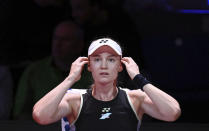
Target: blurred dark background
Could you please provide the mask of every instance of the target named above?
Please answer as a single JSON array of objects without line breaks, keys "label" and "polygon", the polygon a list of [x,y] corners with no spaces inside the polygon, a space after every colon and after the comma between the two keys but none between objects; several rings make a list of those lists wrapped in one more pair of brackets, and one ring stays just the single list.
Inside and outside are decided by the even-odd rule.
[{"label": "blurred dark background", "polygon": [[[110,3],[115,7],[120,6],[130,17],[134,23],[139,34],[140,43],[133,43],[140,46],[139,53],[135,53],[134,55],[143,58],[142,63],[139,63],[144,74],[154,85],[167,92],[179,101],[182,111],[182,115],[175,123],[182,123],[209,124],[209,0],[120,0],[112,0]],[[20,1],[10,0],[0,0],[0,63],[9,67],[11,70],[14,82],[14,95],[16,90],[19,78],[27,65],[34,61],[49,55],[51,51],[50,44],[53,29],[57,23],[67,18],[71,18],[71,9],[68,0],[64,0],[64,4],[54,6],[53,4],[48,6],[35,4],[32,0],[24,0]],[[145,115],[144,122],[161,122],[148,117]],[[2,127],[6,127],[8,121],[1,123]]]}]

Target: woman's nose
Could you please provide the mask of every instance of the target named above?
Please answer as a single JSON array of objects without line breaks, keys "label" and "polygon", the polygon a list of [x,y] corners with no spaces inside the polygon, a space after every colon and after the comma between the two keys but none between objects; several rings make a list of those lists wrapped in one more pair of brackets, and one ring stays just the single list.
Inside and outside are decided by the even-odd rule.
[{"label": "woman's nose", "polygon": [[107,61],[104,59],[103,59],[101,64],[101,68],[107,68]]}]

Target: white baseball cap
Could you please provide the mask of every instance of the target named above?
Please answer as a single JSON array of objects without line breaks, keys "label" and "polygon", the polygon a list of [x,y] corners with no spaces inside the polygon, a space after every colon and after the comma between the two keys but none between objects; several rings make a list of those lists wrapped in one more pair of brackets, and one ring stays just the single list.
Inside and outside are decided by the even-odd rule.
[{"label": "white baseball cap", "polygon": [[112,48],[118,55],[122,56],[122,51],[120,46],[116,42],[109,38],[100,38],[102,39],[98,39],[92,42],[88,49],[88,56],[89,56],[95,52],[96,50],[102,46],[106,45]]}]

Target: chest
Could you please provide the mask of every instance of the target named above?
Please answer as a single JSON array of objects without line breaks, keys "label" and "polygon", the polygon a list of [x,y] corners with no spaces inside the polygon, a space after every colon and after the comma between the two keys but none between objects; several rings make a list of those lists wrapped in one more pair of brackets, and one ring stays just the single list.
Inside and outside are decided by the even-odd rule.
[{"label": "chest", "polygon": [[138,121],[131,107],[127,101],[119,98],[111,102],[99,102],[89,99],[91,100],[84,101],[82,109],[77,121],[75,125],[78,129],[77,130],[87,129],[92,131],[97,130],[101,130],[99,131],[106,130],[110,130],[108,131],[115,130],[125,131],[130,130],[135,130],[137,126]]}]

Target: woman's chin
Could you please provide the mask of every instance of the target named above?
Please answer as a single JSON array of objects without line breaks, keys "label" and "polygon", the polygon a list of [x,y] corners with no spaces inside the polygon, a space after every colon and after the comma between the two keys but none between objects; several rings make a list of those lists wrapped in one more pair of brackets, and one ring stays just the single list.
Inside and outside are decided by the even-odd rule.
[{"label": "woman's chin", "polygon": [[108,84],[114,81],[104,78],[101,79],[97,82],[103,85]]}]

